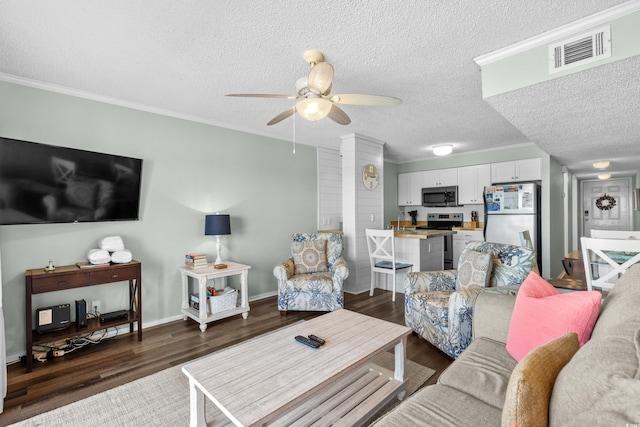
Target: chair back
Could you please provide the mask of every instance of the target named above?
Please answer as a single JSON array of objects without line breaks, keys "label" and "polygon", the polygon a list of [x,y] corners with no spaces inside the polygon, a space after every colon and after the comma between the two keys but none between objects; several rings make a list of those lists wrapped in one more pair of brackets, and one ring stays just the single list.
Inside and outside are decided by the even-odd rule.
[{"label": "chair back", "polygon": [[[342,240],[342,235],[331,233],[297,233],[292,235],[291,241],[307,241],[323,239],[327,241],[327,262],[329,270],[333,270],[334,263],[342,256],[343,247]],[[291,256],[293,256],[293,247]]]},{"label": "chair back", "polygon": [[520,240],[522,248],[523,247],[525,247],[530,249],[534,249],[529,230],[524,230],[520,232],[519,233]]},{"label": "chair back", "polygon": [[380,261],[389,261],[395,264],[395,251],[394,230],[365,229],[370,262],[372,267],[373,268],[376,263]]},{"label": "chair back", "polygon": [[613,230],[604,230],[592,229],[590,233],[591,233],[591,238],[618,239],[640,239],[640,231]]},{"label": "chair back", "polygon": [[619,276],[623,273],[632,265],[640,261],[640,239],[615,239],[593,238],[581,237],[581,245],[583,256],[585,275],[588,291],[596,287],[606,290],[612,289]]},{"label": "chair back", "polygon": [[493,260],[493,267],[489,284],[490,287],[514,285],[519,287],[536,265],[535,258],[535,251],[525,247],[499,243],[474,241],[467,244],[463,250],[461,259],[465,251],[474,250],[485,253],[491,253]]}]

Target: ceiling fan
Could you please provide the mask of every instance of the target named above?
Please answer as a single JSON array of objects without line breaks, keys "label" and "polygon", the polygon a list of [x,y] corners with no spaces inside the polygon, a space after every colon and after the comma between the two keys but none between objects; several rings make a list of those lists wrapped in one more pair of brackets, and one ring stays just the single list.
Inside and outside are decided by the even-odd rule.
[{"label": "ceiling fan", "polygon": [[261,94],[229,94],[225,96],[244,97],[273,98],[298,99],[295,106],[284,111],[276,116],[266,124],[270,126],[276,124],[292,115],[296,112],[305,119],[315,121],[328,117],[340,125],[348,125],[351,121],[348,115],[335,104],[344,104],[370,106],[391,106],[401,104],[401,99],[387,96],[359,94],[344,94],[334,95],[330,94],[334,72],[333,67],[325,61],[324,55],[318,50],[313,49],[306,51],[303,55],[304,60],[308,63],[311,69],[308,75],[297,80],[295,84],[297,95]]}]

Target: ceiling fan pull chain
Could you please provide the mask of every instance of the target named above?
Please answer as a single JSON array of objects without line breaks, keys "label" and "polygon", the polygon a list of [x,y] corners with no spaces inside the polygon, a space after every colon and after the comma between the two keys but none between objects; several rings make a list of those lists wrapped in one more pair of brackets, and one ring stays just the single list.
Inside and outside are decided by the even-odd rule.
[{"label": "ceiling fan pull chain", "polygon": [[296,150],[296,122],[295,105],[293,108],[294,113],[293,114],[293,154],[295,154]]}]

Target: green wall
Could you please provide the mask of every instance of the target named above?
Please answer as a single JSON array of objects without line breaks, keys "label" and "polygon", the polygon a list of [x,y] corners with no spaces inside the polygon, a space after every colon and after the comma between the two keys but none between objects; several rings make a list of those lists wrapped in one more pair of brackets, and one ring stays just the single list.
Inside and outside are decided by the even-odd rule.
[{"label": "green wall", "polygon": [[[137,260],[142,262],[143,286],[143,319],[146,325],[180,317],[181,281],[177,267],[183,263],[185,252],[204,251],[212,261],[216,256],[215,238],[203,235],[205,214],[219,212],[231,214],[232,234],[222,238],[222,258],[252,265],[249,275],[249,297],[277,293],[277,284],[272,272],[274,266],[289,256],[289,240],[292,232],[315,231],[317,206],[316,148],[300,144],[292,155],[291,143],[198,123],[168,117],[8,83],[0,82],[0,136],[145,159],[143,165],[141,216],[139,221],[96,223],[0,226],[0,243],[7,352],[10,357],[25,352],[24,320],[25,297],[24,272],[28,269],[44,267],[51,259],[55,265],[67,265],[86,259],[87,250],[97,247],[99,239],[111,235],[120,235]],[[100,299],[103,312],[126,308],[128,295],[127,284],[92,287],[37,296],[33,303],[35,308],[82,299]],[[207,330],[215,333],[215,325]]]}]

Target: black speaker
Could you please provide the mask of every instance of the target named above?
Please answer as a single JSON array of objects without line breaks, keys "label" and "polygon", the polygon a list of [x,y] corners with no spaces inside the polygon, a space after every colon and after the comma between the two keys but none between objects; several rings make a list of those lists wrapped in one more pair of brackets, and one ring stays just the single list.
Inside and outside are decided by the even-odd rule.
[{"label": "black speaker", "polygon": [[75,301],[76,309],[76,328],[78,329],[83,328],[87,326],[87,311],[86,302],[84,299]]}]

